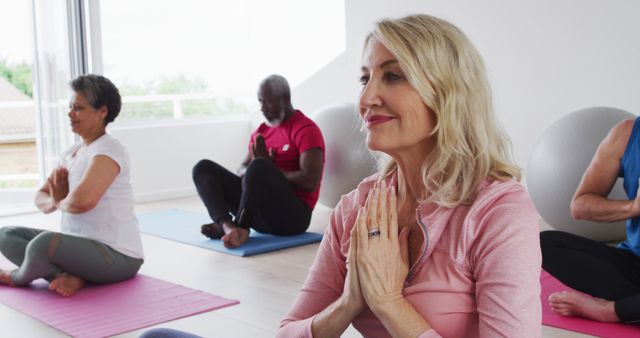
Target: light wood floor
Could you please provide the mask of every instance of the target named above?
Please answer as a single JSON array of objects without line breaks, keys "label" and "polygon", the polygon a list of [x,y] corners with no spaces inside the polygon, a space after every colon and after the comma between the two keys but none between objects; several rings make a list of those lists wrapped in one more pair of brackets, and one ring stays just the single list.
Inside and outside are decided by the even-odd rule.
[{"label": "light wood floor", "polygon": [[[140,272],[155,277],[225,297],[241,300],[238,305],[185,318],[158,325],[191,332],[206,337],[273,337],[283,316],[293,301],[307,274],[308,269],[314,258],[318,243],[244,258],[219,253],[150,236],[142,235],[146,260]],[[65,337],[66,335],[38,321],[0,304],[0,317],[1,337]],[[57,229],[59,222],[59,213],[50,215],[32,214],[0,218],[0,227],[10,225],[30,226],[48,229]],[[136,205],[136,212],[160,210],[174,208],[204,212],[204,208],[196,197]],[[331,210],[319,205],[313,213],[311,231],[321,231],[327,225]],[[543,326],[542,331],[544,337],[554,338],[585,337],[589,336]],[[136,337],[146,329],[125,333],[117,337]],[[342,337],[360,337],[355,329],[350,328]]]}]

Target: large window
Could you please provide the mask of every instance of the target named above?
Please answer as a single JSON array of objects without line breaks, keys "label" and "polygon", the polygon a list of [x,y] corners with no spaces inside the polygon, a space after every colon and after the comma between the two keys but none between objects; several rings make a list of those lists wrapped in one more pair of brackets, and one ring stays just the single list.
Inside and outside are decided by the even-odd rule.
[{"label": "large window", "polygon": [[276,73],[285,76],[294,89],[345,51],[344,0],[303,1],[295,0],[184,0],[178,1],[126,0],[13,0],[0,2],[0,82],[0,215],[6,209],[16,209],[5,201],[30,204],[35,190],[56,165],[58,156],[74,142],[67,118],[70,80],[81,74],[94,73],[106,75],[120,88],[124,103],[121,115],[110,128],[121,127],[244,115],[258,110],[256,94],[259,81],[268,75]]},{"label": "large window", "polygon": [[67,117],[70,79],[82,72],[80,65],[82,58],[73,52],[82,50],[70,42],[81,40],[76,37],[79,16],[75,14],[80,1],[56,0],[41,1],[35,0],[0,1],[0,12],[4,14],[0,24],[0,121],[0,194],[0,214],[28,211],[33,208],[33,197],[36,189],[56,165],[59,154],[73,142]]},{"label": "large window", "polygon": [[114,124],[114,128],[134,124],[147,124],[152,120],[181,120],[245,114],[257,110],[256,93],[258,82],[269,74],[278,73],[288,78],[293,88],[303,82],[345,50],[344,0],[308,1],[284,0],[196,0],[164,1],[140,0],[134,1],[110,0],[99,2],[99,44],[98,67],[120,87],[124,103],[122,115]]},{"label": "large window", "polygon": [[0,190],[35,187],[39,183],[36,138],[36,106],[33,96],[33,60],[30,0],[17,0],[13,1],[0,1],[0,13],[4,13],[0,23]]}]

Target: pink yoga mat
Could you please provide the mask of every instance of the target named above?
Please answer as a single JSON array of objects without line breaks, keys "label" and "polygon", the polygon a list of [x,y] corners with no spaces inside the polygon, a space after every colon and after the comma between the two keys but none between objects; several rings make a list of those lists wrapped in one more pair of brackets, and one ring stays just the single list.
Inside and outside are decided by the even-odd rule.
[{"label": "pink yoga mat", "polygon": [[[237,304],[238,300],[232,300],[139,274],[133,279],[120,283],[98,286],[87,286],[71,297],[65,298],[47,289],[48,283],[43,280],[34,281],[30,286],[17,288],[0,285],[0,302],[45,323],[50,326],[74,337],[106,337],[154,325],[168,321]],[[11,264],[0,258],[0,267],[9,268]]]},{"label": "pink yoga mat", "polygon": [[549,305],[548,298],[554,291],[573,290],[563,284],[550,274],[543,270],[541,276],[541,282],[542,290],[541,294],[542,310],[542,323],[546,325],[582,333],[603,337],[614,337],[618,338],[627,337],[640,337],[640,326],[633,324],[623,324],[603,323],[576,317],[563,317],[552,312]]}]

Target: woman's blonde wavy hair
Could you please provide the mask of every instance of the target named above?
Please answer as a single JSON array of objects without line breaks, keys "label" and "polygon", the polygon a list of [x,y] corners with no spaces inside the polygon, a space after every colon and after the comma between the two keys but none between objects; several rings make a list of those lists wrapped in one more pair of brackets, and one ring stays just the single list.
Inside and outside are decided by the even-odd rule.
[{"label": "woman's blonde wavy hair", "polygon": [[[493,111],[491,93],[482,59],[475,47],[461,30],[446,21],[427,15],[412,15],[398,19],[385,19],[377,22],[374,30],[366,39],[365,50],[372,39],[377,39],[397,58],[400,66],[411,85],[419,94],[426,105],[436,114],[436,125],[431,135],[437,137],[437,146],[427,157],[423,163],[421,173],[427,193],[426,201],[449,207],[470,203],[475,198],[474,193],[479,184],[487,177],[502,181],[510,179],[521,180],[521,170],[511,161],[511,142],[499,124]],[[383,177],[393,172],[397,166],[393,159],[388,159],[381,172]]]}]

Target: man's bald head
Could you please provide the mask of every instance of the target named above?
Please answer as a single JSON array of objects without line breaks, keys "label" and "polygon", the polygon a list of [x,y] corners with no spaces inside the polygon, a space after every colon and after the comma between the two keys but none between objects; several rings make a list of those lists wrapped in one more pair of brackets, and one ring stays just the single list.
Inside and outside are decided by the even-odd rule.
[{"label": "man's bald head", "polygon": [[277,97],[285,99],[285,101],[290,101],[291,96],[290,89],[288,82],[282,75],[273,74],[261,81],[260,85],[260,89],[268,87],[273,95]]},{"label": "man's bald head", "polygon": [[258,99],[261,106],[261,110],[269,125],[278,125],[288,118],[293,113],[293,109],[291,103],[290,87],[286,79],[279,75],[273,74],[261,81],[258,92]]}]

